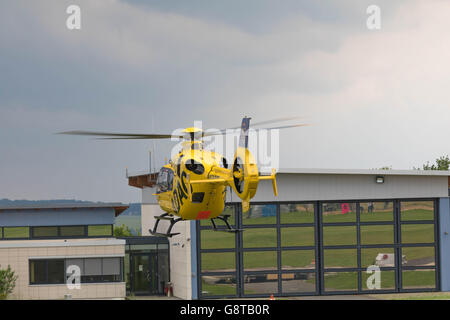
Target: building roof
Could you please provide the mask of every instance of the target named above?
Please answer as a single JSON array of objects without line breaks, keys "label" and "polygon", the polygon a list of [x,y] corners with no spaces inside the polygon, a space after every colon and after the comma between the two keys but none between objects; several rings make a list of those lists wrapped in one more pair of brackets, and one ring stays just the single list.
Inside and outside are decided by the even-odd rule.
[{"label": "building roof", "polygon": [[436,170],[390,170],[368,169],[341,169],[301,168],[280,168],[277,173],[290,174],[326,174],[359,175],[396,175],[419,176],[450,176],[450,171]]},{"label": "building roof", "polygon": [[[397,170],[361,169],[339,169],[317,168],[279,168],[276,173],[289,174],[326,174],[359,175],[399,175],[422,176],[446,176],[450,177],[450,171],[438,170]],[[147,186],[146,183],[148,183],[148,186],[153,186],[158,173],[154,172],[151,173],[147,171],[128,175],[130,186],[138,186],[133,184],[139,184],[138,187]],[[137,183],[139,179],[142,183]]]},{"label": "building roof", "polygon": [[51,204],[33,205],[11,206],[1,206],[0,211],[11,211],[34,210],[49,210],[70,209],[74,210],[81,209],[91,209],[110,208],[114,209],[116,218],[119,215],[130,206],[125,204],[119,203],[75,203],[73,204],[61,203],[62,204],[54,203]]}]

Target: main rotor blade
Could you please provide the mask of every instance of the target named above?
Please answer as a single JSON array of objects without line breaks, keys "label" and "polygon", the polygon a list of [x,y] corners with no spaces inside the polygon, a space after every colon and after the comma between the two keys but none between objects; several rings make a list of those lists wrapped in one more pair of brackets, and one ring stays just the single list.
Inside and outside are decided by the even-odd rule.
[{"label": "main rotor blade", "polygon": [[[298,119],[302,118],[303,117],[296,116],[294,117],[284,117],[275,119],[265,120],[266,121],[255,122],[251,123],[251,127],[258,126],[260,125],[274,123],[281,122]],[[235,126],[237,127],[233,127],[220,130],[220,131],[224,131],[228,129],[239,129],[242,127],[240,126]]]},{"label": "main rotor blade", "polygon": [[284,129],[296,127],[308,126],[311,124],[296,124],[294,125],[289,125],[276,127],[264,128],[257,128],[253,130],[267,130],[280,129]]},{"label": "main rotor blade", "polygon": [[[274,127],[266,128],[250,128],[250,130],[258,131],[263,130],[283,129],[292,128],[296,127],[309,126],[309,124],[293,124],[295,125],[290,125]],[[227,134],[227,130],[234,130],[230,128],[231,129],[226,129],[218,131],[212,132],[208,132],[204,133],[203,137],[205,137],[217,135],[223,135]]]},{"label": "main rotor blade", "polygon": [[[274,123],[281,122],[298,119],[300,119],[303,117],[296,116],[294,117],[286,117],[274,119],[259,122],[251,123],[252,128],[254,126],[258,126],[260,125]],[[236,128],[240,128],[240,125],[239,127]]]},{"label": "main rotor blade", "polygon": [[175,138],[184,138],[180,135],[162,134],[147,134],[125,133],[112,133],[106,132],[84,131],[68,131],[64,132],[61,132],[57,134],[74,135],[90,136],[105,137],[109,138],[98,138],[101,139],[166,139],[174,137]]},{"label": "main rotor blade", "polygon": [[[267,124],[281,122],[302,118],[303,117],[296,116],[294,117],[285,117],[273,119],[257,122],[251,123],[251,127]],[[215,131],[206,133],[202,136],[222,135],[225,134],[227,130],[232,130],[239,129],[242,127],[240,126],[235,126],[237,127],[232,127]]]}]

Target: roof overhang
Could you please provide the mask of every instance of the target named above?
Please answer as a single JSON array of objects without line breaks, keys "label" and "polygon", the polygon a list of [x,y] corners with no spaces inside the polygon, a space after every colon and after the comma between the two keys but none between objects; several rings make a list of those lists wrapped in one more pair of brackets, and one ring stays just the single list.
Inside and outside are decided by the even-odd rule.
[{"label": "roof overhang", "polygon": [[390,170],[368,169],[328,169],[292,168],[280,168],[276,173],[289,174],[318,174],[341,175],[396,175],[419,176],[446,176],[450,178],[450,171],[438,170]]},{"label": "roof overhang", "polygon": [[143,174],[131,176],[128,176],[128,185],[142,189],[145,187],[149,187],[151,188],[155,186],[158,174],[159,173],[146,173],[148,174]]},{"label": "roof overhang", "polygon": [[0,207],[0,211],[18,211],[33,210],[37,211],[42,210],[73,210],[86,209],[90,209],[94,210],[95,209],[110,208],[114,209],[115,213],[115,217],[119,216],[123,212],[130,206],[124,204],[118,203],[104,203],[96,204],[98,203],[88,204],[71,204],[63,203],[65,204],[37,205],[11,206]]}]

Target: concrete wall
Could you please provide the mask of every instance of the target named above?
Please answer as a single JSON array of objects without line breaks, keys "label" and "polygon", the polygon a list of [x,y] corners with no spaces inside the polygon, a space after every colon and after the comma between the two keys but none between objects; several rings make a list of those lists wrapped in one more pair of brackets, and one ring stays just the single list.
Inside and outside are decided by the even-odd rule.
[{"label": "concrete wall", "polygon": [[439,213],[440,231],[439,237],[440,239],[440,260],[441,282],[441,291],[450,291],[450,198],[446,198],[441,198],[440,201]]},{"label": "concrete wall", "polygon": [[[179,232],[182,234],[169,238],[170,264],[170,280],[173,284],[174,292],[174,296],[184,299],[193,299],[192,288],[193,279],[192,273],[197,271],[192,269],[192,263],[191,259],[196,256],[195,245],[195,241],[191,241],[191,223],[192,225],[194,222],[194,230],[195,231],[195,221],[180,221],[173,227],[172,232]],[[142,236],[151,236],[148,230],[153,228],[155,221],[154,217],[165,212],[156,204],[142,204],[141,218],[142,220]],[[158,232],[164,232],[168,229],[169,221],[161,221],[158,227]],[[193,232],[192,234],[195,238],[195,232]]]},{"label": "concrete wall", "polygon": [[74,225],[101,224],[114,224],[115,218],[115,212],[113,208],[85,208],[69,209],[61,208],[61,209],[17,210],[3,210],[0,214],[0,226],[51,226]]},{"label": "concrete wall", "polygon": [[29,259],[48,258],[83,258],[106,257],[123,257],[125,254],[125,240],[111,239],[77,239],[75,240],[40,240],[4,241],[0,241],[0,266],[5,269],[9,264],[18,277],[16,282],[16,286],[10,299],[64,299],[64,295],[68,294],[72,295],[72,299],[101,299],[124,298],[126,294],[125,282],[116,283],[82,284],[80,289],[68,289],[66,284],[50,285],[29,285]]}]

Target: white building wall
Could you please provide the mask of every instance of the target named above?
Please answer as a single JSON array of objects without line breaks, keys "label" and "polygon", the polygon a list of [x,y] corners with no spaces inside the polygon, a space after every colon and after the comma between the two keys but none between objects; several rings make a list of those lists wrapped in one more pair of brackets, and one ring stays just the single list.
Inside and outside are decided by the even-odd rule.
[{"label": "white building wall", "polygon": [[[296,174],[277,173],[278,198],[274,196],[271,181],[263,181],[258,185],[258,189],[256,194],[252,201],[302,201],[376,199],[405,198],[427,198],[431,197],[435,198],[448,196],[448,176],[398,175],[384,175],[385,182],[382,185],[375,182],[376,175],[361,174]],[[227,192],[227,201],[232,202],[236,202],[240,199],[234,194]]]},{"label": "white building wall", "polygon": [[[181,221],[176,223],[172,230],[173,233],[180,232],[180,234],[169,239],[170,253],[170,281],[172,282],[174,291],[174,296],[184,299],[192,299],[191,244],[190,221]],[[143,203],[141,215],[142,223],[142,236],[151,236],[149,229],[153,229],[154,224],[156,220],[154,217],[160,215],[165,212],[160,208],[158,204],[147,204]],[[169,221],[162,220],[158,227],[158,232],[165,232],[169,225]]]},{"label": "white building wall", "polygon": [[0,265],[2,269],[9,265],[18,277],[16,283],[14,290],[9,299],[64,299],[65,295],[71,295],[73,299],[124,299],[126,295],[126,286],[125,282],[104,283],[82,283],[79,289],[69,289],[66,284],[58,284],[30,285],[29,259],[80,258],[113,257],[124,257],[125,253],[125,240],[115,239],[56,239],[54,240],[5,240],[0,242]]}]

